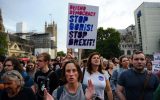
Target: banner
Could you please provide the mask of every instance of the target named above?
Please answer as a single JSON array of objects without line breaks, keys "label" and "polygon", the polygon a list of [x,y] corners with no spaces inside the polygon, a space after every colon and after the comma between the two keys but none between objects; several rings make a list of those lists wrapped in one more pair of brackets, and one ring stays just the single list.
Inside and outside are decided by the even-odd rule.
[{"label": "banner", "polygon": [[153,66],[152,67],[152,71],[155,73],[159,71],[160,71],[160,53],[155,53],[154,56],[154,61],[152,62]]},{"label": "banner", "polygon": [[98,16],[98,9],[100,9],[96,6],[92,6],[80,4],[77,4],[69,3],[68,10],[68,20],[67,37],[67,48],[71,48],[88,49],[95,49],[96,47],[97,30]]}]

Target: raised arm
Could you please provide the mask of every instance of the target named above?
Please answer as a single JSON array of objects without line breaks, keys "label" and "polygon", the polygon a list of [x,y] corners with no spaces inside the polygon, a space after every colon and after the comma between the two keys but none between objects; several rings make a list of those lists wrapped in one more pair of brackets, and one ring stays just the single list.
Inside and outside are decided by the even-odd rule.
[{"label": "raised arm", "polygon": [[42,100],[54,100],[54,98],[50,95],[46,89],[44,89],[44,99]]},{"label": "raised arm", "polygon": [[86,100],[92,100],[92,98],[95,92],[95,89],[93,84],[91,80],[88,80],[88,88],[87,86],[85,94]]},{"label": "raised arm", "polygon": [[119,99],[122,100],[126,100],[126,99],[123,93],[124,93],[124,87],[118,84],[117,83],[116,93]]},{"label": "raised arm", "polygon": [[113,96],[112,91],[109,80],[106,80],[106,89],[107,95],[109,100],[113,100]]}]

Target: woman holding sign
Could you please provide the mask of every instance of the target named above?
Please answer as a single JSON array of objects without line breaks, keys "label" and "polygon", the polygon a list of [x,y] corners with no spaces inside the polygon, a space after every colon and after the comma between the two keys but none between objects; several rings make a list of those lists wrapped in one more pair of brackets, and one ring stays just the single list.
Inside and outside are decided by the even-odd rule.
[{"label": "woman holding sign", "polygon": [[111,91],[110,83],[108,77],[106,77],[102,71],[102,66],[103,66],[100,59],[100,54],[97,52],[93,52],[95,53],[90,54],[89,59],[88,57],[87,68],[84,72],[84,75],[83,84],[87,85],[89,79],[90,80],[92,81],[95,88],[95,94],[97,99],[100,100],[104,100],[104,90],[108,91],[107,92],[108,98],[108,100],[113,100],[112,89]]}]

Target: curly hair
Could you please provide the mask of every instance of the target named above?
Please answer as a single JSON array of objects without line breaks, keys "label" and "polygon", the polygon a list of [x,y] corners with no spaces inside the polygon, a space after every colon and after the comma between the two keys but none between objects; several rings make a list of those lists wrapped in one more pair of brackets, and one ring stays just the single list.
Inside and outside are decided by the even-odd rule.
[{"label": "curly hair", "polygon": [[13,66],[13,69],[19,71],[20,73],[24,71],[23,67],[21,66],[19,60],[17,58],[13,57],[9,57],[5,59],[7,60],[4,61],[4,65],[5,67],[5,63],[8,61],[12,61],[11,62]]}]

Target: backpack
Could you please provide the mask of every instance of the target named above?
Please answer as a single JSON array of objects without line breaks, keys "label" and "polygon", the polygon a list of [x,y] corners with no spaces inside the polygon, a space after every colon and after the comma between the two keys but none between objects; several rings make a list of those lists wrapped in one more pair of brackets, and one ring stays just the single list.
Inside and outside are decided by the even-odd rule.
[{"label": "backpack", "polygon": [[[57,91],[57,100],[59,100],[64,88],[64,84],[63,86],[60,86]],[[86,85],[82,84],[83,93],[85,94],[85,89],[88,87]]]}]

